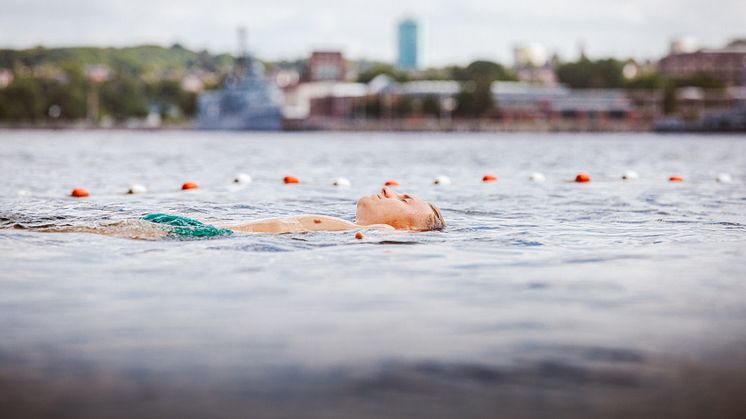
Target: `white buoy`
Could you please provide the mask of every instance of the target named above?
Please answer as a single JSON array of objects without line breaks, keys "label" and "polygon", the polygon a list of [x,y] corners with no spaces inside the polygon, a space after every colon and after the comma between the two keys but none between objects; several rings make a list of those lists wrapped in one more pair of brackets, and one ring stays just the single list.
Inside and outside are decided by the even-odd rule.
[{"label": "white buoy", "polygon": [[140,184],[132,184],[129,188],[127,192],[127,194],[139,194],[146,193],[148,189],[144,186]]},{"label": "white buoy", "polygon": [[446,176],[442,175],[439,175],[433,180],[433,184],[438,185],[449,185],[452,183],[450,178]]},{"label": "white buoy", "polygon": [[717,175],[716,180],[717,182],[722,183],[732,183],[733,180],[731,175],[727,173],[721,173]]},{"label": "white buoy", "polygon": [[251,176],[245,173],[237,173],[234,177],[233,182],[236,183],[247,184],[252,182],[252,180]]},{"label": "white buoy", "polygon": [[638,173],[634,171],[628,170],[623,173],[622,178],[624,180],[632,180],[639,179],[639,177]]},{"label": "white buoy", "polygon": [[535,182],[543,182],[547,179],[546,178],[542,173],[534,172],[529,175],[529,180]]},{"label": "white buoy", "polygon": [[350,187],[351,183],[349,179],[342,177],[338,177],[332,182],[333,186],[342,187]]}]

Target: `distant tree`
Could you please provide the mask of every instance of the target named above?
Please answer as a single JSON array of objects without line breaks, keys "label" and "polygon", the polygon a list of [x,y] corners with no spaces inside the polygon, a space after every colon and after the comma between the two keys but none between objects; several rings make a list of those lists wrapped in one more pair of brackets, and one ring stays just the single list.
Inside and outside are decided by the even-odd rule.
[{"label": "distant tree", "polygon": [[47,113],[51,106],[59,106],[61,112],[59,118],[66,120],[72,120],[81,119],[86,116],[86,105],[85,84],[76,82],[65,84],[55,81],[43,83],[44,96],[43,101],[43,107]]},{"label": "distant tree", "polygon": [[517,80],[514,74],[513,74],[500,64],[494,62],[482,60],[471,62],[465,69],[465,71],[468,76],[468,78],[475,81],[481,79],[492,81],[506,81]]},{"label": "distant tree", "polygon": [[628,89],[660,89],[665,87],[670,81],[669,79],[659,74],[655,73],[649,73],[624,82],[624,87]]},{"label": "distant tree", "polygon": [[688,77],[680,79],[675,79],[675,83],[677,87],[699,87],[705,89],[722,89],[724,86],[723,82],[718,79],[712,75],[708,73],[702,72],[698,72]]},{"label": "distant tree", "polygon": [[101,109],[103,114],[107,114],[119,120],[125,119],[129,117],[143,117],[147,115],[148,111],[146,98],[143,85],[139,80],[122,75],[119,75],[102,83],[99,87],[99,98]]},{"label": "distant tree", "polygon": [[455,111],[455,115],[470,117],[484,117],[489,115],[495,109],[496,105],[491,89],[492,83],[496,81],[511,81],[516,80],[515,76],[503,66],[494,62],[482,60],[471,62],[466,68],[452,67],[451,69],[454,79],[462,81],[462,87],[457,97],[457,107]]},{"label": "distant tree", "polygon": [[182,89],[181,84],[175,80],[159,80],[159,81],[146,85],[147,99],[150,104],[157,105],[163,117],[168,117],[168,111],[174,107],[178,108],[182,115],[188,117],[193,115],[196,110],[196,96],[193,92],[189,92]]},{"label": "distant tree", "polygon": [[581,59],[575,62],[561,64],[555,69],[560,82],[564,83],[573,88],[619,88],[624,87],[624,81],[623,72],[624,62],[613,59],[604,59],[596,61],[592,61],[585,57],[581,57]]},{"label": "distant tree", "polygon": [[421,80],[451,80],[452,78],[450,67],[445,67],[443,68],[429,68],[424,70],[417,75],[417,78]]},{"label": "distant tree", "polygon": [[358,75],[358,82],[363,83],[367,83],[377,76],[383,74],[387,75],[397,82],[403,82],[411,80],[409,74],[394,67],[393,65],[384,63],[376,63],[371,66],[371,68],[363,72]]},{"label": "distant tree", "polygon": [[65,83],[51,83],[46,88],[46,109],[53,105],[59,106],[61,110],[60,118],[70,120],[81,119],[86,117],[86,98],[87,84],[85,76],[80,64],[73,62],[64,62],[60,65],[67,79]]},{"label": "distant tree", "polygon": [[31,78],[16,78],[11,84],[4,89],[0,90],[0,119],[6,120],[23,121],[36,121],[45,118],[45,104],[43,87],[39,79]]},{"label": "distant tree", "polygon": [[461,87],[459,92],[456,97],[456,101],[457,105],[454,114],[463,117],[472,117],[478,114],[475,107],[475,94],[476,86],[474,81],[466,81],[461,83]]}]

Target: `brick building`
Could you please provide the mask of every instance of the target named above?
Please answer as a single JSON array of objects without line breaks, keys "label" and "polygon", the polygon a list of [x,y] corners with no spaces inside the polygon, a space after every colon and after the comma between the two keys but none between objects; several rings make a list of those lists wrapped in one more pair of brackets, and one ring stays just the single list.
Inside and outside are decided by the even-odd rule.
[{"label": "brick building", "polygon": [[308,82],[323,81],[341,81],[345,80],[346,70],[346,66],[344,58],[341,52],[335,51],[314,51],[309,59],[304,80]]},{"label": "brick building", "polygon": [[698,73],[703,73],[711,75],[727,86],[746,86],[746,47],[734,43],[724,49],[703,49],[695,52],[679,53],[670,54],[660,60],[658,66],[660,73],[675,79],[687,78]]}]

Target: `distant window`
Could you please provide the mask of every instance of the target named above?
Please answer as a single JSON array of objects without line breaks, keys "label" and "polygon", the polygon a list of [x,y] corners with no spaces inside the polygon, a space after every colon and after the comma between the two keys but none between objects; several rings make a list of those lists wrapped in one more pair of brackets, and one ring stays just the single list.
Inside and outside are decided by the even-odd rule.
[{"label": "distant window", "polygon": [[609,112],[609,117],[612,119],[623,119],[627,117],[628,113],[627,111],[623,110],[612,110],[610,111]]}]

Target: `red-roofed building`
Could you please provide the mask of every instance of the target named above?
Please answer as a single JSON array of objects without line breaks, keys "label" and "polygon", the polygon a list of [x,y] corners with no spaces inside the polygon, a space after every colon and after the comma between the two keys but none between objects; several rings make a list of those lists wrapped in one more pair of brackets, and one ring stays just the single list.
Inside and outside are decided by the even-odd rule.
[{"label": "red-roofed building", "polygon": [[342,81],[345,79],[346,69],[345,61],[341,52],[335,51],[314,51],[308,61],[308,65],[306,70],[305,81]]}]

